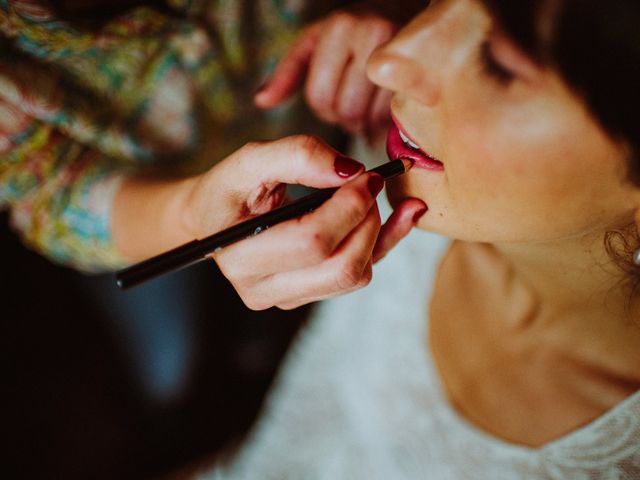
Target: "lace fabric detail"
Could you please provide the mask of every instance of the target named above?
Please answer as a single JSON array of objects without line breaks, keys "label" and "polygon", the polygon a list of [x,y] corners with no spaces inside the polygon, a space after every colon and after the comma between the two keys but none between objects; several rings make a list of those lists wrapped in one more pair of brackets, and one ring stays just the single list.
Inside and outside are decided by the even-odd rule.
[{"label": "lace fabric detail", "polygon": [[291,351],[283,371],[265,407],[265,412],[245,446],[231,464],[203,475],[201,479],[278,479],[333,480],[476,479],[480,480],[547,479],[611,480],[640,479],[640,393],[636,393],[591,423],[539,448],[531,448],[506,442],[481,431],[459,416],[448,403],[441,389],[434,365],[424,341],[427,327],[424,317],[428,296],[438,262],[448,243],[446,239],[422,232],[414,232],[377,267],[371,285],[366,289],[322,304],[316,311],[312,322]]}]

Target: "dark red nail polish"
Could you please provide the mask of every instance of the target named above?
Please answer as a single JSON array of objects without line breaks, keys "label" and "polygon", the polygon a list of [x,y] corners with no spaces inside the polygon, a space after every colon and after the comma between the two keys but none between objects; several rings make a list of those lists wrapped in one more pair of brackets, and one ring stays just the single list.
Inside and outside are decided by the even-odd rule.
[{"label": "dark red nail polish", "polygon": [[414,224],[417,223],[420,218],[426,213],[428,209],[426,207],[415,212],[413,216],[413,222]]},{"label": "dark red nail polish", "polygon": [[337,155],[334,162],[334,168],[337,174],[342,178],[346,178],[350,177],[363,170],[364,166],[359,162],[355,160],[345,156],[341,155]]},{"label": "dark red nail polish", "polygon": [[367,185],[369,190],[374,197],[378,195],[382,189],[384,185],[384,181],[382,177],[377,174],[372,174],[368,180],[368,184]]}]

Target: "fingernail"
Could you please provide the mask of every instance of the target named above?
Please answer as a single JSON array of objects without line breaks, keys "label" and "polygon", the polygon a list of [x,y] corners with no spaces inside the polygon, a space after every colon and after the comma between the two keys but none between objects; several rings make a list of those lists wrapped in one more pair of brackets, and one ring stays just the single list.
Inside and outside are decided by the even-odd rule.
[{"label": "fingernail", "polygon": [[413,222],[414,224],[417,223],[420,218],[426,213],[428,209],[425,207],[415,212],[413,216]]},{"label": "fingernail", "polygon": [[374,197],[378,195],[382,189],[384,185],[384,181],[382,177],[378,174],[374,174],[369,177],[367,185],[369,190]]},{"label": "fingernail", "polygon": [[339,177],[346,178],[350,177],[363,170],[364,168],[363,164],[355,160],[345,156],[341,155],[337,155],[334,161],[334,168]]}]

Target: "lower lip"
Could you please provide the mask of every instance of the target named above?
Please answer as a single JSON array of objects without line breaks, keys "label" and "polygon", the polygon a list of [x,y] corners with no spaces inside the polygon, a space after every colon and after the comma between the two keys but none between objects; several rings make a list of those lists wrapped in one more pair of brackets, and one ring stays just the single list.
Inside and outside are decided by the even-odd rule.
[{"label": "lower lip", "polygon": [[394,123],[389,130],[387,138],[387,153],[390,160],[395,160],[403,158],[409,159],[414,162],[414,168],[417,168],[429,170],[444,170],[443,164],[439,161],[432,158],[421,150],[414,149],[405,144],[401,138],[398,126]]}]

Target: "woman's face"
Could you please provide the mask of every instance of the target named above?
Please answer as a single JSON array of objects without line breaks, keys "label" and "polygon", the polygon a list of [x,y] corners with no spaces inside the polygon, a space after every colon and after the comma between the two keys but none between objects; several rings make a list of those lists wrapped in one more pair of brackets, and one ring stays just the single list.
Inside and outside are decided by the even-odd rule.
[{"label": "woman's face", "polygon": [[393,205],[404,197],[419,197],[427,203],[429,210],[419,223],[419,227],[464,240],[495,242],[555,240],[611,228],[631,222],[640,197],[637,190],[626,182],[625,150],[606,136],[578,98],[553,70],[539,67],[495,26],[489,13],[478,0],[436,0],[389,43],[371,57],[368,67],[369,75],[374,82],[393,91],[392,110],[397,127],[426,154],[440,161],[442,166],[403,144],[391,129],[389,147],[391,156],[414,156],[420,160],[410,172],[389,185],[389,197]]}]

